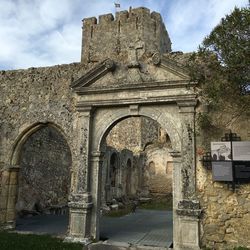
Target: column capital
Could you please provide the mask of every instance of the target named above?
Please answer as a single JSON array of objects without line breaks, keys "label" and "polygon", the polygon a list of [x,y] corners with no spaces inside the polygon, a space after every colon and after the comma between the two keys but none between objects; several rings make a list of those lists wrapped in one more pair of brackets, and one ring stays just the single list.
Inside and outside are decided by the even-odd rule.
[{"label": "column capital", "polygon": [[174,150],[170,150],[169,152],[172,157],[175,158],[181,158],[181,156],[182,156],[180,151]]},{"label": "column capital", "polygon": [[69,207],[72,208],[83,208],[88,209],[92,207],[93,205],[92,201],[92,197],[89,192],[88,194],[87,192],[85,193],[73,193],[69,195]]},{"label": "column capital", "polygon": [[77,103],[76,105],[76,109],[79,113],[88,115],[89,114],[95,109],[91,106],[85,106],[80,103]]},{"label": "column capital", "polygon": [[10,165],[8,169],[8,170],[13,171],[14,171],[18,172],[20,169],[20,165]]},{"label": "column capital", "polygon": [[197,100],[195,99],[191,99],[193,100],[177,101],[177,104],[179,108],[179,112],[182,113],[195,113],[195,108],[197,104]]}]

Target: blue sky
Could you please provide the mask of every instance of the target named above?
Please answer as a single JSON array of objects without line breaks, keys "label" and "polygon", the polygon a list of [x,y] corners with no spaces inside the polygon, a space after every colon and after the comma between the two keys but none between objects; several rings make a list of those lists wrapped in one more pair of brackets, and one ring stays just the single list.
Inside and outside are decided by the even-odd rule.
[{"label": "blue sky", "polygon": [[86,17],[97,16],[103,14],[115,12],[114,2],[120,3],[121,7],[119,10],[128,10],[130,6],[137,7],[143,6],[161,13],[172,42],[172,51],[194,52],[205,36],[209,34],[213,28],[219,23],[220,19],[233,10],[234,6],[243,7],[247,6],[249,0],[119,0],[114,1],[106,0],[0,0],[0,69],[14,69],[34,67],[68,63],[80,61],[81,47],[81,28],[82,24],[81,20]]}]

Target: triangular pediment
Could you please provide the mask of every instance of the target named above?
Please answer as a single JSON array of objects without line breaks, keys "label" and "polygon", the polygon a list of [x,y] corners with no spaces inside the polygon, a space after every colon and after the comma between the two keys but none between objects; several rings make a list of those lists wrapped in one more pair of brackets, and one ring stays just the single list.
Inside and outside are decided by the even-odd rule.
[{"label": "triangular pediment", "polygon": [[90,70],[77,80],[73,82],[72,87],[76,92],[83,92],[88,90],[103,89],[118,89],[127,88],[130,86],[134,87],[137,86],[153,85],[157,83],[163,82],[164,84],[178,82],[178,84],[182,83],[187,84],[190,80],[187,69],[172,59],[162,56],[158,54],[155,54],[151,57],[144,61],[139,61],[137,67],[130,67],[126,64],[112,61],[111,59],[107,59],[100,63]]},{"label": "triangular pediment", "polygon": [[91,69],[81,77],[72,83],[71,86],[73,89],[78,90],[85,87],[85,88],[90,86],[91,85],[99,79],[106,75],[107,73],[111,72],[115,69],[115,65],[113,61],[110,59],[106,59]]},{"label": "triangular pediment", "polygon": [[160,70],[158,70],[158,71],[161,76],[161,78],[164,78],[164,74],[167,81],[167,79],[174,80],[185,80],[190,81],[190,78],[188,70],[182,65],[176,61],[167,57],[168,56],[161,56],[160,54],[156,53],[157,54],[153,55],[152,62],[153,60],[154,65],[158,66]]}]

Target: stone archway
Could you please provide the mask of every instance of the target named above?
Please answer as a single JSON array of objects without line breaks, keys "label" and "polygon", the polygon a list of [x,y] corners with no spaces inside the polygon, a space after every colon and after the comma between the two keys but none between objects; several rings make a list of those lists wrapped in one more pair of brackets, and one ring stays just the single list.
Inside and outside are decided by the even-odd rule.
[{"label": "stone archway", "polygon": [[[6,193],[2,193],[1,199],[6,202],[5,211],[5,222],[6,228],[15,228],[16,224],[16,220],[17,208],[21,211],[28,211],[27,207],[31,208],[33,205],[37,207],[36,203],[29,205],[24,205],[24,199],[30,201],[31,199],[27,198],[25,194],[28,192],[34,196],[33,187],[37,189],[41,188],[41,182],[46,183],[49,181],[49,177],[57,189],[49,191],[43,190],[43,199],[46,195],[48,201],[48,197],[53,191],[54,201],[49,202],[52,206],[59,204],[54,204],[62,201],[61,197],[63,196],[65,208],[67,203],[67,197],[70,191],[70,183],[71,175],[70,177],[71,165],[71,150],[64,134],[61,128],[53,123],[45,122],[47,123],[36,123],[26,128],[17,138],[14,144],[10,159],[10,167],[3,172],[5,183],[4,181]],[[56,174],[55,169],[51,169],[46,165],[48,171],[46,172],[45,169],[40,169],[38,176],[42,174],[46,175],[38,179],[34,179],[35,173],[38,169],[40,163],[46,166],[41,162],[43,158],[47,160],[47,164],[51,161],[51,157],[48,155],[42,155],[42,148],[48,150],[50,154],[54,152],[59,163],[60,159],[56,156],[62,156],[61,160],[64,161],[65,156],[70,158],[70,162],[67,161],[67,166],[66,166],[68,172],[67,177],[63,172],[60,174],[60,167],[58,164],[58,175],[55,176],[56,181],[52,181],[53,175],[52,173],[50,177],[49,170]],[[29,169],[25,169],[25,179],[24,176],[24,164],[35,164]],[[22,177],[22,183],[27,183],[22,185],[22,192],[20,189],[20,177]],[[61,155],[63,154],[62,146],[69,154],[69,155]],[[36,190],[36,195],[42,195],[42,190]],[[55,149],[56,144],[59,143],[64,144],[59,148]],[[52,143],[51,150],[47,149],[48,143]],[[54,189],[48,184],[44,184],[45,187]],[[37,156],[38,161],[34,161],[34,156]],[[16,208],[17,198],[19,205]],[[25,162],[24,161],[24,154],[26,155]],[[59,174],[63,178],[59,178]],[[65,178],[67,179],[67,183],[65,182]],[[60,189],[64,187],[64,191]],[[61,193],[66,191],[64,195]],[[39,143],[44,143],[43,146]],[[23,181],[28,179],[28,182]],[[31,149],[35,151],[30,152]],[[36,197],[31,197],[35,199]]]},{"label": "stone archway", "polygon": [[[78,194],[71,194],[75,197],[78,197],[78,201],[71,201],[71,219],[70,232],[68,240],[72,240],[77,239],[85,242],[92,237],[99,240],[99,230],[100,206],[101,194],[100,190],[101,184],[101,171],[102,155],[101,148],[102,140],[116,123],[128,117],[135,116],[145,116],[155,120],[168,132],[173,149],[171,155],[173,158],[173,218],[174,222],[173,237],[174,245],[176,249],[187,249],[187,247],[194,249],[199,249],[199,216],[200,212],[199,205],[195,197],[195,169],[194,156],[195,152],[194,147],[194,110],[195,102],[193,101],[180,102],[176,105],[151,105],[151,108],[147,105],[131,105],[116,107],[82,108],[79,109],[79,114],[82,119],[81,123],[85,130],[91,132],[85,135],[86,140],[89,144],[85,144],[85,152],[89,152],[89,157],[90,164],[85,166],[85,173],[87,173],[87,177],[84,182],[86,191]],[[79,218],[79,209],[80,203],[83,209]],[[80,228],[83,231],[76,231]],[[78,223],[83,223],[83,227]],[[72,228],[75,230],[73,234]]]}]

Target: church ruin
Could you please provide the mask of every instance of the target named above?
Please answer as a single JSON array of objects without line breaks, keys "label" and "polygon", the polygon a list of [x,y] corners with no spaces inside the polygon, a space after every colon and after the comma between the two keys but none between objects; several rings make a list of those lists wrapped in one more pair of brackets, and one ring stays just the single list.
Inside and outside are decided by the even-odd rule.
[{"label": "church ruin", "polygon": [[[82,52],[81,62],[50,67],[32,68],[21,70],[0,71],[0,108],[1,114],[0,131],[0,226],[6,229],[15,228],[16,214],[35,207],[39,209],[54,208],[67,206],[69,210],[69,227],[66,240],[87,243],[94,239],[99,239],[99,224],[102,205],[117,197],[169,192],[173,194],[173,241],[174,249],[200,249],[201,245],[231,246],[236,242],[250,245],[249,238],[250,229],[243,221],[250,220],[248,206],[240,210],[238,220],[242,220],[242,225],[238,228],[236,220],[222,217],[233,212],[215,212],[217,189],[237,206],[234,196],[218,184],[213,184],[209,175],[200,164],[196,148],[196,137],[195,114],[198,107],[197,83],[192,81],[185,67],[188,55],[181,53],[171,53],[171,42],[160,14],[145,8],[138,8],[116,13],[115,18],[112,14],[100,15],[98,21],[95,17],[83,19]],[[121,139],[121,133],[125,133],[130,126],[126,123],[126,119],[133,119],[144,125],[135,144],[139,149],[122,149],[117,145],[112,144],[117,136]],[[235,235],[234,242],[230,241],[229,228],[233,228]],[[249,200],[249,184],[243,191],[244,197]],[[56,163],[51,166],[45,163],[50,159]],[[162,147],[155,150],[154,144],[161,143]],[[220,205],[222,210],[227,207],[226,203]],[[138,161],[135,169],[135,160],[136,152]],[[147,169],[142,174],[139,167]],[[25,195],[32,188],[33,194]],[[38,167],[46,165],[46,171]],[[159,156],[164,158],[159,164]],[[119,143],[127,142],[124,138]],[[131,176],[138,176],[136,181]],[[226,226],[226,220],[231,223]],[[157,165],[165,166],[160,169]],[[40,187],[47,187],[41,191]]]}]

